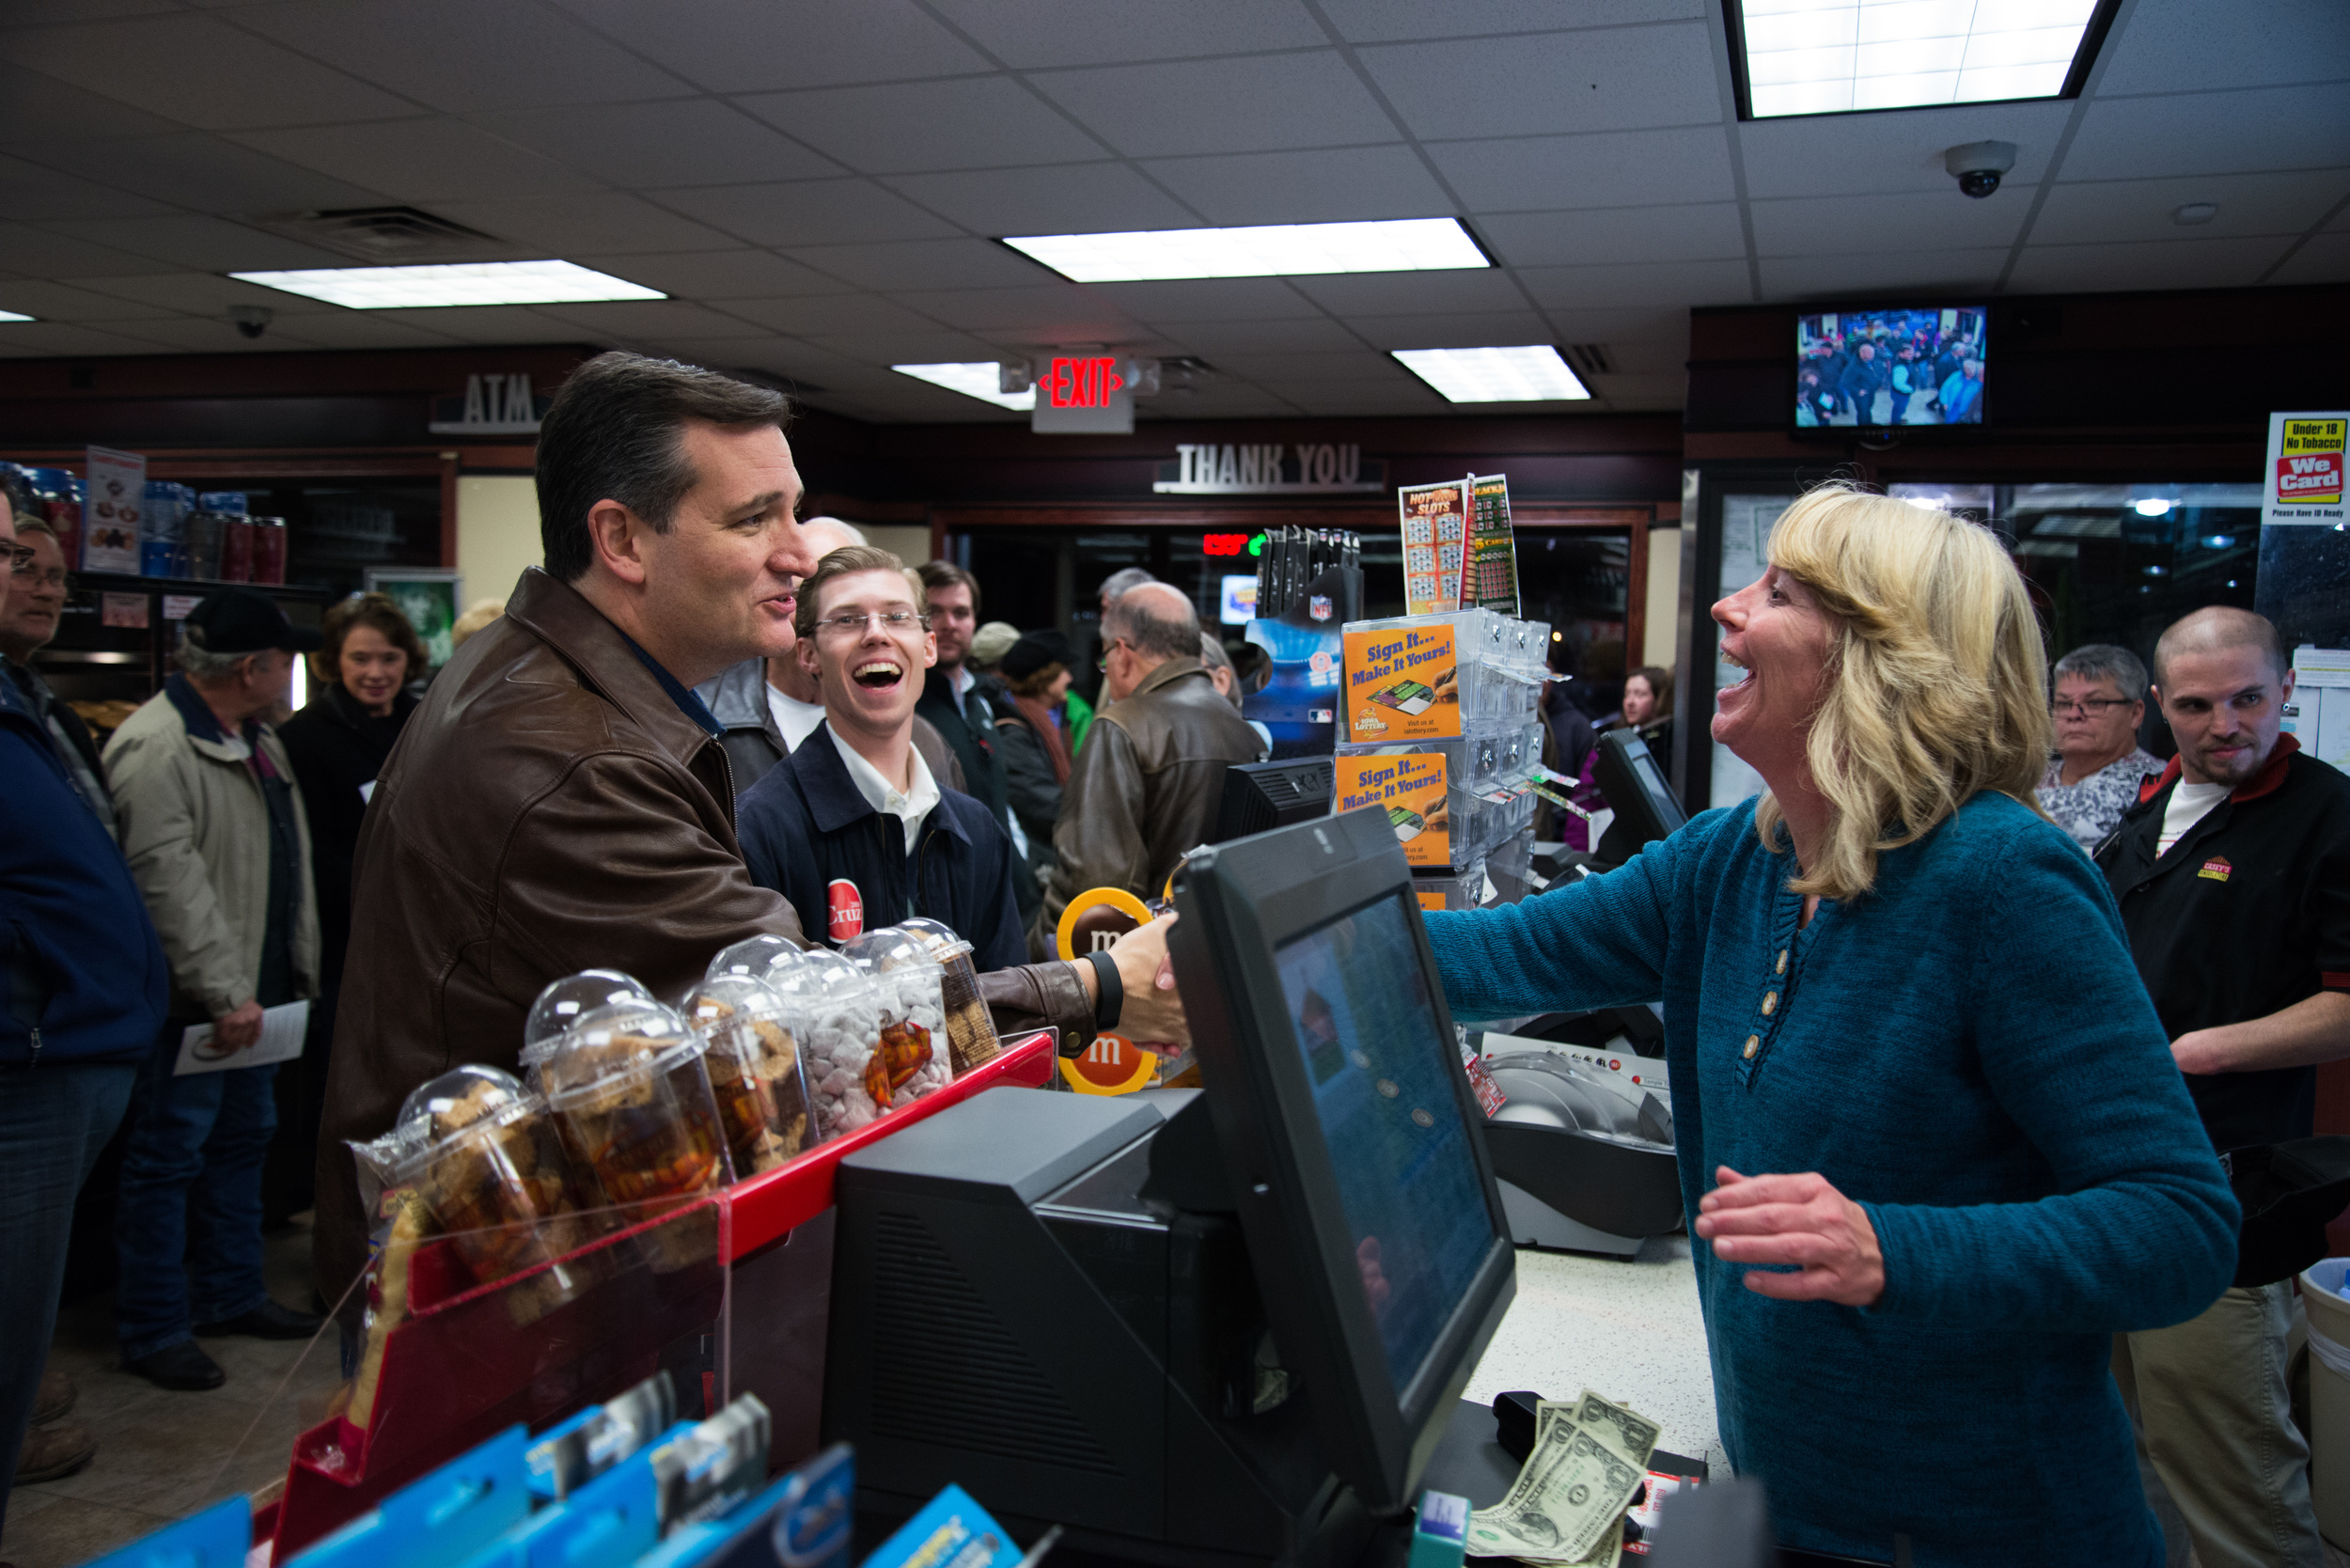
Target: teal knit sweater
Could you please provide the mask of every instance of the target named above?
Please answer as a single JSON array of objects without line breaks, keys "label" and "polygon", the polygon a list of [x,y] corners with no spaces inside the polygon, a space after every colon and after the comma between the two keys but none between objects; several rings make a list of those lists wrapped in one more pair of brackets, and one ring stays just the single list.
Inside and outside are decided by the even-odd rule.
[{"label": "teal knit sweater", "polygon": [[1751,803],[1705,813],[1622,869],[1512,907],[1425,917],[1452,1011],[1464,1021],[1653,1001],[1663,1009],[1684,1209],[1693,1215],[1720,1164],[1748,1175],[1817,1171],[1866,1209],[1885,1255],[1886,1291],[1868,1309],[1762,1298],[1694,1240],[1721,1438],[1738,1472],[1762,1479],[1784,1544],[1890,1560],[1896,1531],[1910,1536],[1917,1563],[2158,1564],[2162,1538],[2142,1496],[2128,1421],[2108,1372],[2111,1334],[2185,1322],[2213,1302],[2232,1275],[2239,1214],[2136,972],[2106,883],[2062,831],[2005,796],[1980,793],[1919,843],[1884,855],[1872,896],[1822,908],[1802,931],[1790,855],[1762,849]]}]

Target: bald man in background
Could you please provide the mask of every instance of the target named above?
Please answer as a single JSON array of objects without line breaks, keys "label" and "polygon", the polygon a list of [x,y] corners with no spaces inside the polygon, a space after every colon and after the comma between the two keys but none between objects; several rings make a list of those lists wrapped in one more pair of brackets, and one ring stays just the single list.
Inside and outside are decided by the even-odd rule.
[{"label": "bald man in background", "polygon": [[[721,739],[737,800],[773,766],[792,752],[825,716],[815,677],[801,668],[788,635],[784,651],[774,657],[747,659],[694,689],[727,732]],[[959,760],[933,726],[916,716],[912,742],[940,786],[969,793]],[[812,541],[819,557],[841,547],[868,543],[860,529],[838,518],[821,516],[802,521],[801,533]]]},{"label": "bald man in background", "polygon": [[1130,588],[1108,605],[1102,621],[1106,706],[1097,714],[1068,781],[1054,841],[1058,861],[1028,935],[1033,957],[1057,956],[1056,933],[1062,912],[1076,895],[1096,886],[1118,886],[1145,899],[1157,896],[1182,855],[1206,839],[1213,829],[1226,765],[1255,761],[1263,754],[1261,738],[1215,686],[1201,660],[1202,630],[1190,599],[1169,585],[1152,582]]}]

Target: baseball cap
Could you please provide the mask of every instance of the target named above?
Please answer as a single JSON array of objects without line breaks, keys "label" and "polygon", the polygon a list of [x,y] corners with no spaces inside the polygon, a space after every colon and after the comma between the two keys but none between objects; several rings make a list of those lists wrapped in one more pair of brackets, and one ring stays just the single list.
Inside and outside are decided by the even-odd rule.
[{"label": "baseball cap", "polygon": [[317,651],[324,640],[320,631],[293,626],[276,602],[267,595],[242,588],[224,588],[208,595],[188,613],[185,624],[201,632],[203,647],[212,653],[239,654],[273,650],[300,652]]},{"label": "baseball cap", "polygon": [[991,621],[980,626],[975,634],[970,648],[970,658],[981,666],[995,664],[1018,640],[1021,633],[1008,622]]}]

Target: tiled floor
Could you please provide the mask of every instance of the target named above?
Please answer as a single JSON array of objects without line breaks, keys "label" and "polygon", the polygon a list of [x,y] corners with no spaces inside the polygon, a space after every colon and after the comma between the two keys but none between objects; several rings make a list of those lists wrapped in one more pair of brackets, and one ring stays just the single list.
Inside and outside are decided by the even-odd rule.
[{"label": "tiled floor", "polygon": [[[78,1303],[61,1314],[52,1364],[64,1368],[79,1386],[80,1399],[70,1418],[99,1438],[97,1456],[82,1472],[53,1483],[18,1487],[10,1495],[0,1559],[23,1568],[70,1568],[203,1506],[282,1480],[295,1435],[322,1418],[327,1399],[340,1379],[332,1332],[316,1345],[236,1339],[201,1341],[229,1375],[222,1388],[203,1393],[167,1392],[120,1370],[107,1295]],[[310,1235],[306,1214],[290,1230],[268,1238],[268,1279],[273,1294],[288,1306],[307,1307],[311,1296]]]}]

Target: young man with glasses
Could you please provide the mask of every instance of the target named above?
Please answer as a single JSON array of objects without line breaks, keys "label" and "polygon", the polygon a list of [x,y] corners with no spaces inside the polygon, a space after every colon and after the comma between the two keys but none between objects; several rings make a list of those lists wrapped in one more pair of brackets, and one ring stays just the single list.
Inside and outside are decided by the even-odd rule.
[{"label": "young man with glasses", "polygon": [[918,915],[941,920],[974,944],[976,965],[984,972],[1018,966],[1026,957],[1014,887],[1025,871],[1004,829],[980,800],[942,789],[912,740],[916,708],[939,645],[897,556],[871,546],[851,546],[828,553],[802,588],[795,614],[796,658],[820,689],[825,720],[744,796],[737,829],[753,880],[784,895],[796,909],[804,931],[838,946],[854,935]]},{"label": "young man with glasses", "polygon": [[2163,762],[2138,746],[2136,733],[2144,717],[2147,673],[2137,656],[2118,645],[2092,644],[2075,650],[2057,662],[2053,674],[2057,750],[2036,792],[2039,803],[2083,848],[2093,851],[2138,800],[2142,779],[2162,773]]}]

